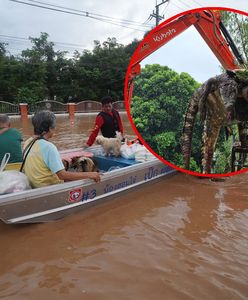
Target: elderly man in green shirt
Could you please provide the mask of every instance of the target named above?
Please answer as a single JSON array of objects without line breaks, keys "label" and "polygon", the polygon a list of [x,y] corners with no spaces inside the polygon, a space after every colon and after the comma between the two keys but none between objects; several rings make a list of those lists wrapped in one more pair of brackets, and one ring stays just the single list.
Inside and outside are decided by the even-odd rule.
[{"label": "elderly man in green shirt", "polygon": [[19,169],[20,166],[22,161],[22,151],[21,147],[22,137],[20,132],[14,128],[10,128],[10,121],[9,117],[5,114],[0,114],[0,164],[5,154],[6,153],[10,153],[10,158],[8,162],[9,164],[6,169]]}]

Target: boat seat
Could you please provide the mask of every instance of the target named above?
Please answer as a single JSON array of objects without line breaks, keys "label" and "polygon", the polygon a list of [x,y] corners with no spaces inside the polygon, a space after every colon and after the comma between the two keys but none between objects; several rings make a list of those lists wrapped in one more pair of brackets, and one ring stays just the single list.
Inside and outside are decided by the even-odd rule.
[{"label": "boat seat", "polygon": [[4,169],[4,171],[9,170],[15,170],[20,171],[20,170],[22,163],[10,163],[9,165],[8,163]]},{"label": "boat seat", "polygon": [[109,171],[110,169],[127,167],[135,164],[139,164],[139,162],[138,162],[133,159],[126,159],[122,157],[116,157],[110,156],[112,157],[100,156],[94,156],[95,161],[96,160],[99,169],[105,171]]}]

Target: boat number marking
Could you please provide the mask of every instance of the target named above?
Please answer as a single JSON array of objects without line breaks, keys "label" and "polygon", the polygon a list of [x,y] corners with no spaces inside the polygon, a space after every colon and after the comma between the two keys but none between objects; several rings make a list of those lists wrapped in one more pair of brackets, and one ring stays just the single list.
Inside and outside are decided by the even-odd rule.
[{"label": "boat number marking", "polygon": [[95,189],[88,191],[82,191],[82,188],[78,188],[78,189],[71,190],[69,193],[69,197],[68,202],[71,203],[83,202],[96,197],[96,189]]},{"label": "boat number marking", "polygon": [[88,201],[86,200],[92,199],[96,197],[96,189],[92,189],[94,190],[84,192],[81,198],[82,203],[84,201]]}]

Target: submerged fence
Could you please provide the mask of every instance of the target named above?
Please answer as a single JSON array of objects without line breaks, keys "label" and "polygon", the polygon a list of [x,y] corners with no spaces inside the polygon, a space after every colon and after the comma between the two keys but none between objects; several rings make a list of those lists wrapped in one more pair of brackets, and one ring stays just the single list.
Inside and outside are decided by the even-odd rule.
[{"label": "submerged fence", "polygon": [[[96,101],[90,100],[85,100],[78,103],[70,103],[66,104],[53,100],[44,100],[29,105],[25,103],[15,104],[3,101],[0,101],[0,113],[4,113],[10,115],[19,115],[26,116],[29,114],[33,114],[38,111],[43,110],[49,110],[57,114],[67,113],[71,114],[78,113],[84,113],[97,112],[101,111],[101,103]],[[124,101],[117,101],[113,103],[113,107],[120,111],[125,111],[125,106]]]},{"label": "submerged fence", "polygon": [[68,105],[54,100],[43,100],[45,101],[40,101],[32,104],[28,106],[28,110],[30,114],[32,114],[38,111],[45,110],[49,110],[55,113],[67,113],[68,111]]},{"label": "submerged fence", "polygon": [[101,110],[101,103],[96,101],[88,100],[84,100],[86,101],[82,101],[76,104],[75,105],[75,111],[78,112],[97,112]]},{"label": "submerged fence", "polygon": [[5,113],[9,115],[16,115],[20,114],[20,110],[19,105],[10,103],[9,102],[1,101],[0,102],[0,113]]},{"label": "submerged fence", "polygon": [[113,108],[119,111],[125,111],[125,105],[124,101],[115,101],[117,102],[113,102]]}]

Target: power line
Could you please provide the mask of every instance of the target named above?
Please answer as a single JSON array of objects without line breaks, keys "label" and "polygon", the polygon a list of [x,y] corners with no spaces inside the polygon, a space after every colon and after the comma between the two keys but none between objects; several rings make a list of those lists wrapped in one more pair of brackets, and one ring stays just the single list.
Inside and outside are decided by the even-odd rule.
[{"label": "power line", "polygon": [[161,14],[162,15],[164,16],[164,14],[167,8],[168,8],[169,2],[168,0],[167,3],[167,4]]},{"label": "power line", "polygon": [[145,30],[143,30],[136,28],[128,26],[121,24],[116,23],[111,21],[104,20],[100,18],[94,17],[90,17],[89,15],[89,17],[97,20],[100,21],[111,24],[126,28],[133,29],[137,31],[145,32]]},{"label": "power line", "polygon": [[[68,10],[61,9],[57,6],[51,4],[47,4],[54,7],[48,7],[44,5],[40,5],[32,3],[28,3],[20,0],[10,0],[8,1],[19,3],[25,5],[41,8],[53,11],[60,12],[68,14],[86,17],[114,25],[115,25],[132,29],[135,29],[139,31],[145,31],[140,29],[128,26],[126,25],[130,25],[142,27],[146,27],[150,26],[148,24],[144,24],[131,21],[119,19],[92,13],[68,8],[65,8]],[[44,4],[44,2],[36,1],[37,2]],[[26,0],[29,1],[33,1],[31,0]]]},{"label": "power line", "polygon": [[[143,26],[144,24],[144,23],[133,21],[130,20],[117,18],[104,15],[91,12],[89,12],[81,10],[70,8],[62,6],[60,6],[48,3],[35,0],[25,0],[27,1],[41,4],[48,5],[54,7],[65,9],[73,11],[82,13],[89,14],[93,16],[101,17],[106,18],[112,20],[120,21],[122,22],[129,23],[133,25],[138,25]],[[147,24],[147,26],[151,26],[151,24]]]},{"label": "power line", "polygon": [[[182,11],[186,10],[185,9],[185,8],[173,2],[170,2],[171,4],[178,8]],[[187,5],[189,4],[183,3],[181,4],[184,4],[187,8],[191,8],[191,6]]]},{"label": "power line", "polygon": [[[0,38],[2,37],[8,40],[19,42],[30,42],[30,40],[26,38],[22,37],[13,36],[5,35],[0,34]],[[82,45],[78,44],[69,43],[61,42],[52,42],[56,45],[59,45],[72,47],[74,46],[78,48],[84,49]]]},{"label": "power line", "polygon": [[165,3],[169,1],[170,0],[162,0],[162,2],[158,4],[157,5],[157,0],[156,0],[155,11],[153,9],[153,13],[150,15],[151,17],[156,19],[156,26],[158,26],[160,20],[161,20],[165,17],[163,16],[159,15],[159,7]]},{"label": "power line", "polygon": [[148,23],[152,18],[151,15],[142,23],[144,24]]},{"label": "power line", "polygon": [[[31,41],[28,39],[23,38],[19,37],[12,37],[8,36],[0,35],[0,42],[6,43],[7,45],[7,49],[14,50],[21,52],[25,49],[22,49],[14,48],[16,44],[20,45],[25,44],[31,44]],[[55,49],[66,52],[65,55],[65,56],[72,55],[69,53],[74,53],[74,51],[78,51],[80,52],[86,50],[86,49],[76,44],[72,44],[68,43],[68,44],[60,42],[53,42]]]}]

